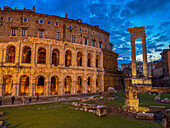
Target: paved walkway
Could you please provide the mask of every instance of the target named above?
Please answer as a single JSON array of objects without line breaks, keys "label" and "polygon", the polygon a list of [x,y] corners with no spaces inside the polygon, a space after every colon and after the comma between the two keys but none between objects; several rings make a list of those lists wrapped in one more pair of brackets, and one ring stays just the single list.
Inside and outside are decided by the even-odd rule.
[{"label": "paved walkway", "polygon": [[[2,104],[0,107],[0,108],[3,107],[13,107],[20,106],[31,105],[38,104],[51,103],[59,102],[66,101],[78,100],[82,99],[86,99],[92,96],[83,96],[84,97],[73,97],[61,98],[57,98],[53,100],[49,101],[40,101],[36,102],[28,103],[24,105],[22,103],[18,103],[14,104],[13,105],[9,103],[10,104],[4,105]],[[93,96],[97,96],[98,95],[93,95]]]}]

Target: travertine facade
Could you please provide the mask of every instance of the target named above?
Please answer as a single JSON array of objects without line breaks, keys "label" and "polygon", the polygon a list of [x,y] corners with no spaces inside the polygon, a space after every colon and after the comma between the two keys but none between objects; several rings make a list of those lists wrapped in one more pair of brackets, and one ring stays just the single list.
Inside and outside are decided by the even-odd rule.
[{"label": "travertine facade", "polygon": [[[4,7],[4,10],[0,10],[0,73],[0,96],[13,95],[17,96],[24,95],[33,96],[37,94],[48,96],[58,94],[58,95],[82,93],[87,93],[104,92],[104,73],[105,73],[103,65],[103,53],[102,49],[112,50],[112,46],[109,42],[109,33],[98,28],[98,26],[92,26],[81,22],[81,19],[75,20],[68,19],[66,14],[65,18],[54,16],[35,13],[35,9],[33,6],[33,10],[26,9],[20,10],[16,9],[12,9],[9,7]],[[115,61],[117,63],[117,57]]]}]

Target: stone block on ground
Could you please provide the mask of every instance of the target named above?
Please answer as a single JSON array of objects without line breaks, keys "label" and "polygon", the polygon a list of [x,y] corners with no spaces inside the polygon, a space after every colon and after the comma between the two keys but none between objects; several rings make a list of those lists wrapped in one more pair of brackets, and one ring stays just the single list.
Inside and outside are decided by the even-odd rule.
[{"label": "stone block on ground", "polygon": [[96,110],[89,110],[87,111],[95,114],[96,114]]},{"label": "stone block on ground", "polygon": [[96,115],[100,117],[101,116],[103,116],[107,114],[107,107],[102,105],[98,105],[97,108]]},{"label": "stone block on ground", "polygon": [[72,102],[72,106],[77,107],[79,104],[76,102]]},{"label": "stone block on ground", "polygon": [[136,117],[137,119],[150,120],[154,120],[154,113],[137,113]]},{"label": "stone block on ground", "polygon": [[80,109],[76,107],[75,110],[79,110]]},{"label": "stone block on ground", "polygon": [[113,93],[117,93],[117,92],[113,87],[109,87],[108,90],[108,92]]},{"label": "stone block on ground", "polygon": [[85,109],[81,108],[79,110],[83,111]]},{"label": "stone block on ground", "polygon": [[170,103],[170,99],[166,98],[160,101],[163,103]]},{"label": "stone block on ground", "polygon": [[155,96],[154,101],[160,101],[160,96]]},{"label": "stone block on ground", "polygon": [[89,100],[93,100],[94,98],[92,95],[90,98],[89,96]]},{"label": "stone block on ground", "polygon": [[84,111],[88,111],[88,110],[85,106]]}]

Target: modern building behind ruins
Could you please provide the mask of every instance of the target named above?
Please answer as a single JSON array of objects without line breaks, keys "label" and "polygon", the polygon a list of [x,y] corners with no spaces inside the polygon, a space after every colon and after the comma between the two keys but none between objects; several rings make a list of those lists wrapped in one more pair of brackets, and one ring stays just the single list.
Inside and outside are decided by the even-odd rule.
[{"label": "modern building behind ruins", "polygon": [[24,95],[33,96],[37,94],[48,96],[51,95],[78,94],[76,93],[89,93],[102,92],[110,86],[114,87],[117,89],[121,89],[121,85],[120,74],[116,72],[118,67],[117,60],[118,54],[112,51],[112,45],[109,41],[109,33],[103,30],[99,29],[99,26],[93,26],[83,23],[81,19],[74,20],[68,19],[68,15],[66,14],[65,18],[56,16],[35,13],[35,6],[32,10],[28,9],[20,10],[16,8],[4,7],[4,10],[0,10],[0,82],[0,96],[14,95],[17,96]]}]

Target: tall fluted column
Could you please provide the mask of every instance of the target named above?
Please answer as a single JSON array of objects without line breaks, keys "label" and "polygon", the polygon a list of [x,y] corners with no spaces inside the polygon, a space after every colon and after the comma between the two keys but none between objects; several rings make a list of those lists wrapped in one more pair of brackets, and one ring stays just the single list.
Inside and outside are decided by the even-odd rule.
[{"label": "tall fluted column", "polygon": [[142,38],[142,42],[143,56],[143,71],[144,77],[148,77],[148,69],[147,60],[147,56],[146,43],[146,37],[144,37]]},{"label": "tall fluted column", "polygon": [[131,38],[131,53],[132,63],[131,61],[132,65],[132,77],[136,77],[137,73],[136,75],[136,57],[135,44],[135,39],[133,38]]}]

